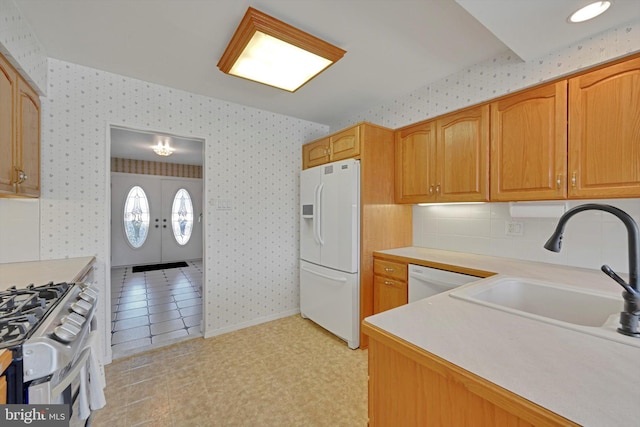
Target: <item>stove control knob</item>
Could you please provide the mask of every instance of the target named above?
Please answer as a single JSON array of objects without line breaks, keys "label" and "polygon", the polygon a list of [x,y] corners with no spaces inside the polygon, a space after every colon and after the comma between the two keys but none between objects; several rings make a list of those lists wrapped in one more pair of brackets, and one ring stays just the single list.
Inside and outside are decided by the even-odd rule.
[{"label": "stove control knob", "polygon": [[91,295],[91,293],[85,290],[79,294],[79,298],[83,300],[89,302],[87,303],[93,304],[95,301],[95,296]]},{"label": "stove control knob", "polygon": [[70,313],[62,319],[61,323],[65,323],[69,322],[76,325],[80,327],[83,325],[86,320],[84,316],[82,316],[77,313],[73,312],[71,313]]},{"label": "stove control knob", "polygon": [[54,336],[63,342],[68,343],[76,339],[82,328],[69,323],[65,323],[55,328],[53,332]]},{"label": "stove control knob", "polygon": [[84,300],[80,299],[79,299],[71,305],[71,309],[75,312],[80,315],[85,316],[89,313],[93,305]]}]

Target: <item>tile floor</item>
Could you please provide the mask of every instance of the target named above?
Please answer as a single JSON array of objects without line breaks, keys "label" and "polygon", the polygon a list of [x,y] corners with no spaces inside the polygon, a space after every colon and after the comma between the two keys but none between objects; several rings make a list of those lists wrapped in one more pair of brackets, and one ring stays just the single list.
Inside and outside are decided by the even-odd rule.
[{"label": "tile floor", "polygon": [[112,324],[112,350],[114,359],[123,357],[201,335],[200,326],[202,315],[202,260],[188,261],[189,267],[133,273],[131,267],[117,268],[112,269],[111,276]]}]

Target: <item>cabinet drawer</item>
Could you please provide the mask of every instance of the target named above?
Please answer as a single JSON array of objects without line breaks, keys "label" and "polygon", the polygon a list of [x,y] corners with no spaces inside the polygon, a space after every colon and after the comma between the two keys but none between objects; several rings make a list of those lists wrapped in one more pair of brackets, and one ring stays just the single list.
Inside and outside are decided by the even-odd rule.
[{"label": "cabinet drawer", "polygon": [[385,311],[408,303],[408,288],[406,282],[392,279],[380,276],[374,276],[374,313]]},{"label": "cabinet drawer", "polygon": [[402,281],[407,281],[407,264],[405,263],[396,262],[379,259],[374,259],[374,274],[379,275],[385,276],[396,279]]}]

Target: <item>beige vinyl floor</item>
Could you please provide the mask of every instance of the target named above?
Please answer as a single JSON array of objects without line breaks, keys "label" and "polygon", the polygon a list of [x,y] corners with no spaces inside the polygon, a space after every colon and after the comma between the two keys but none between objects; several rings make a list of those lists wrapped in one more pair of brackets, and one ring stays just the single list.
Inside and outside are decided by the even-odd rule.
[{"label": "beige vinyl floor", "polygon": [[292,426],[363,427],[367,425],[367,350],[350,350],[344,342],[308,320],[296,315],[207,339],[197,338],[116,361],[106,367],[107,386],[105,390],[107,405],[92,415],[92,427],[140,426],[172,426],[177,427],[208,426],[274,426],[283,427]]}]

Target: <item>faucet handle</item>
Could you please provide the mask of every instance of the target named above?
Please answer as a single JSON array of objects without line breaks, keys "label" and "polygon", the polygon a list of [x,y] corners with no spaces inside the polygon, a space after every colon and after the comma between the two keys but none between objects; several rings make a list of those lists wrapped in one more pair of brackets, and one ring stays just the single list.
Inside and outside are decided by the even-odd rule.
[{"label": "faucet handle", "polygon": [[613,271],[609,266],[605,264],[601,268],[602,271],[614,280],[619,284],[630,294],[637,297],[639,293],[625,282],[622,278]]}]

